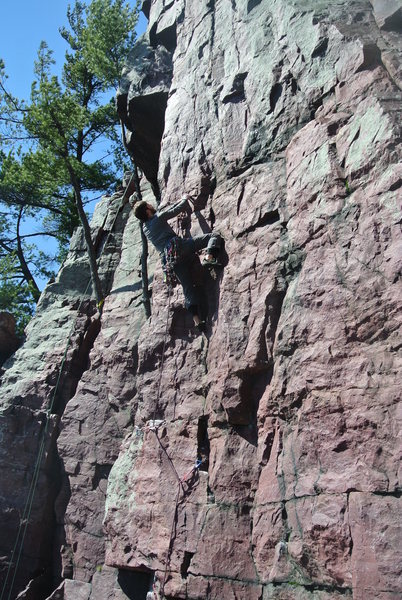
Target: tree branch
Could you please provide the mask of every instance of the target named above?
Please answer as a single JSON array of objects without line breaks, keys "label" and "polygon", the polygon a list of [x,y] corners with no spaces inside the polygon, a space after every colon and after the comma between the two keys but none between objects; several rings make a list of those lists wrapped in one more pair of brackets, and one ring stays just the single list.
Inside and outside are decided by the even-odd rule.
[{"label": "tree branch", "polygon": [[26,198],[20,196],[13,192],[3,193],[0,188],[0,201],[8,205],[14,204],[23,208],[28,206],[33,208],[37,208],[41,209],[48,210],[52,213],[59,215],[63,215],[65,213],[63,211],[55,207],[50,206],[41,202],[33,200],[27,202]]}]

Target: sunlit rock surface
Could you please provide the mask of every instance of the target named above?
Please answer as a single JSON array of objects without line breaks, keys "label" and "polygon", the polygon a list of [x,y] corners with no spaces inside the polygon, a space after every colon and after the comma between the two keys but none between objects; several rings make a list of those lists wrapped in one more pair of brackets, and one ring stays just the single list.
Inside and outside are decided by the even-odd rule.
[{"label": "sunlit rock surface", "polygon": [[[17,581],[27,600],[40,570],[47,572],[48,596],[54,599],[116,600],[147,597],[198,600],[330,600],[339,598],[394,600],[402,593],[400,470],[401,292],[401,78],[400,3],[392,1],[200,0],[196,2],[148,0],[142,4],[149,21],[148,30],[130,56],[118,96],[118,109],[125,123],[127,140],[152,185],[143,188],[147,201],[160,194],[162,205],[176,201],[184,191],[195,195],[197,210],[189,220],[178,219],[174,226],[182,236],[213,230],[225,237],[224,270],[208,273],[195,263],[194,276],[203,289],[203,308],[209,317],[206,337],[195,332],[178,287],[169,300],[155,252],[151,253],[152,317],[145,321],[139,269],[141,246],[138,224],[127,206],[113,222],[122,196],[101,201],[93,220],[108,294],[100,323],[86,289],[88,269],[79,231],[57,280],[44,291],[36,318],[30,324],[26,343],[7,364],[2,380],[1,511],[1,554],[5,574],[41,439],[45,439],[45,451]],[[44,437],[45,414],[61,371],[62,378]],[[134,140],[148,137],[148,141],[136,149]]]}]

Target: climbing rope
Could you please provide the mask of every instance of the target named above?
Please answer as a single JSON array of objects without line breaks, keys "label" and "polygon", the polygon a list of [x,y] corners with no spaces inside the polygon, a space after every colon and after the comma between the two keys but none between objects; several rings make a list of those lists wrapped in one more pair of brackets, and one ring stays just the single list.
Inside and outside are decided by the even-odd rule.
[{"label": "climbing rope", "polygon": [[[77,313],[69,333],[59,371],[55,386],[50,401],[48,408],[46,410],[46,422],[42,434],[33,474],[24,509],[20,522],[14,546],[1,593],[0,600],[3,600],[16,553],[17,557],[8,595],[6,600],[10,600],[21,557],[26,534],[32,511],[33,503],[40,472],[40,468],[45,448],[47,434],[48,432],[50,419],[58,390],[67,356],[68,349],[78,317],[80,309],[84,300],[82,300],[78,308]],[[91,283],[91,279],[89,279],[84,294],[86,294]]]},{"label": "climbing rope", "polygon": [[169,541],[167,557],[166,559],[164,573],[160,589],[162,598],[164,598],[164,591],[168,576],[172,552],[173,552],[173,544],[175,536],[174,532],[178,517],[178,511],[181,493],[183,492],[183,500],[191,488],[189,483],[186,491],[183,484],[188,481],[189,477],[198,471],[204,461],[198,459],[189,472],[181,478],[178,475],[172,460],[168,455],[165,448],[163,448],[178,479],[178,486],[175,503]]},{"label": "climbing rope", "polygon": [[[162,451],[165,455],[174,474],[177,480],[178,486],[174,507],[172,524],[170,534],[168,548],[163,577],[160,587],[161,599],[164,599],[164,590],[167,579],[173,548],[175,526],[177,522],[178,514],[178,510],[181,494],[183,494],[183,501],[192,487],[190,477],[200,470],[200,468],[205,461],[205,459],[198,459],[189,471],[182,477],[180,477],[172,459],[167,451],[158,434],[158,429],[152,427],[148,430],[153,431],[160,446]],[[159,596],[156,587],[156,582],[157,578],[155,573],[154,577],[153,588],[153,593],[157,599]],[[183,486],[187,484],[187,489]]]},{"label": "climbing rope", "polygon": [[[165,354],[168,332],[169,318],[172,289],[170,285],[168,287],[168,303],[166,313],[166,318],[161,360],[159,369],[158,384],[154,410],[151,422],[152,426],[148,428],[154,433],[157,441],[162,451],[168,460],[170,466],[178,482],[178,487],[176,497],[168,548],[168,552],[165,564],[164,574],[160,588],[161,598],[163,598],[165,585],[167,580],[173,546],[174,534],[174,529],[177,517],[178,509],[181,493],[185,494],[184,482],[186,482],[190,474],[200,467],[202,462],[198,461],[191,471],[181,478],[178,473],[171,458],[168,453],[158,434],[158,427],[156,424],[156,416],[158,411],[165,358]],[[156,588],[156,574],[153,585],[154,596],[158,599],[158,594]]]},{"label": "climbing rope", "polygon": [[[22,517],[21,517],[16,539],[4,582],[0,599],[3,600],[16,553],[17,557],[8,595],[6,600],[10,600],[14,584],[20,561],[26,534],[32,511],[33,502],[40,472],[40,467],[45,449],[46,439],[49,427],[50,417],[54,404],[64,366],[67,358],[67,353],[72,335],[82,303],[81,301],[76,317],[70,330],[54,390],[51,399],[50,403],[46,411],[46,422],[42,434],[33,474]],[[91,281],[89,281],[84,294],[88,289]]]},{"label": "climbing rope", "polygon": [[[162,353],[159,370],[158,383],[155,405],[151,423],[153,424],[148,429],[154,432],[158,443],[169,462],[169,464],[178,482],[178,487],[175,501],[172,524],[170,532],[168,550],[163,577],[160,588],[161,599],[165,598],[164,591],[167,580],[173,547],[174,537],[174,531],[177,519],[181,493],[184,499],[190,488],[185,489],[184,485],[192,474],[198,472],[205,459],[198,459],[189,472],[181,478],[178,473],[173,461],[169,455],[166,448],[162,442],[158,434],[158,426],[156,423],[156,417],[159,407],[161,388],[165,358],[165,353],[167,341],[168,331],[171,296],[173,292],[173,288],[169,279],[165,280],[168,286],[168,302],[166,314],[165,330],[163,340]],[[153,585],[153,591],[156,598],[158,598],[155,581],[156,574]]]},{"label": "climbing rope", "polygon": [[[59,388],[71,340],[84,298],[81,301],[67,340],[55,387],[48,407],[46,411],[46,422],[42,434],[33,474],[26,502],[9,564],[0,599],[3,600],[9,580],[15,557],[16,557],[13,577],[11,581],[7,600],[10,600],[21,558],[26,535],[32,512],[34,498],[40,473],[40,469],[46,445],[51,415]],[[163,580],[161,590],[163,595],[168,574],[173,546],[174,532],[180,498],[182,491],[185,497],[186,492],[184,485],[190,475],[200,468],[202,461],[198,461],[184,477],[181,479],[169,455],[158,434],[157,426],[152,427],[159,444],[169,461],[171,467],[178,481],[178,489],[176,497],[174,513]],[[168,303],[161,361],[160,365],[158,387],[153,417],[153,422],[155,426],[156,416],[159,406],[162,379],[168,331],[169,317],[172,288],[168,287]],[[109,231],[98,258],[99,260],[108,244],[109,239],[112,234],[118,216],[125,203],[126,194],[135,175],[135,170],[127,186]],[[105,298],[96,304],[101,315]],[[91,282],[90,277],[83,295],[86,296]]]},{"label": "climbing rope", "polygon": [[[83,302],[91,284],[91,277],[89,279],[81,300],[67,340],[57,379],[49,405],[46,411],[46,421],[45,426],[42,432],[41,439],[32,477],[23,513],[21,517],[17,534],[8,566],[0,597],[0,600],[11,600],[11,596],[20,562],[26,535],[32,512],[33,503],[40,473],[40,468],[45,450],[46,441],[49,428],[50,419],[60,384],[63,371],[67,358],[68,350],[71,340]],[[126,188],[109,232],[98,259],[102,256],[114,227],[118,216],[125,203],[126,194],[134,177],[134,172]],[[7,599],[5,596],[15,557],[16,557],[14,572],[11,581]],[[104,298],[96,305],[101,315],[104,302]]]},{"label": "climbing rope", "polygon": [[181,487],[179,486],[177,491],[175,503],[175,508],[174,510],[169,542],[167,558],[165,563],[165,567],[163,579],[161,585],[161,591],[162,599],[164,596],[164,592],[168,574],[173,548],[174,534],[175,526],[177,522],[179,501],[180,499]]}]

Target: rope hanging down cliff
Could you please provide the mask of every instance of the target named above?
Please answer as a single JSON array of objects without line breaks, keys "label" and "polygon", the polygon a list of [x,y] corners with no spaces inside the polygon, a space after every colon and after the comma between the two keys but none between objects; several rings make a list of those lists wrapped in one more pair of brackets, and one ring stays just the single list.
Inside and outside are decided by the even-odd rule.
[{"label": "rope hanging down cliff", "polygon": [[[46,444],[52,412],[59,389],[64,368],[67,358],[68,350],[80,311],[90,286],[92,280],[90,277],[77,310],[76,316],[72,324],[67,340],[56,383],[45,416],[45,425],[42,432],[32,477],[20,523],[0,596],[0,600],[10,600],[19,566],[25,539],[32,511],[34,498],[39,478],[42,460],[44,456]],[[111,234],[112,234],[118,216],[125,204],[126,195],[134,178],[133,173],[125,190],[107,237],[97,260],[99,260],[106,248]],[[7,597],[5,595],[13,567],[14,559],[15,561],[14,572],[11,581],[9,591]],[[102,313],[104,298],[97,304],[100,316]]]},{"label": "rope hanging down cliff", "polygon": [[[206,459],[205,458],[197,459],[194,465],[184,477],[180,477],[172,459],[169,454],[158,433],[160,423],[157,422],[156,418],[159,407],[162,380],[168,332],[168,327],[170,314],[170,304],[172,292],[171,286],[168,287],[168,301],[166,313],[166,318],[161,360],[159,369],[157,394],[151,423],[147,429],[153,432],[162,451],[166,457],[178,483],[178,487],[175,501],[166,559],[163,573],[163,577],[160,583],[160,592],[158,593],[156,583],[157,579],[156,574],[154,576],[152,596],[150,592],[151,600],[165,600],[164,591],[168,576],[170,563],[173,550],[173,545],[175,537],[175,528],[177,524],[179,507],[181,495],[182,495],[182,502],[190,492],[193,485],[195,476]],[[187,482],[187,487],[183,486]]]}]

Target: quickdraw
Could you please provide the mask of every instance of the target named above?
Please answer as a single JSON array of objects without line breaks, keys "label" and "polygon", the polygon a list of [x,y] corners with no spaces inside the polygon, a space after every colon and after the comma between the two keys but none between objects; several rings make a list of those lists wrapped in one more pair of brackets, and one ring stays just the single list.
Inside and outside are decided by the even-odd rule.
[{"label": "quickdraw", "polygon": [[175,272],[174,267],[180,255],[180,237],[173,237],[168,243],[165,248],[161,256],[163,275],[164,273],[164,280],[166,284],[170,288],[174,288],[178,284],[178,280]]}]

